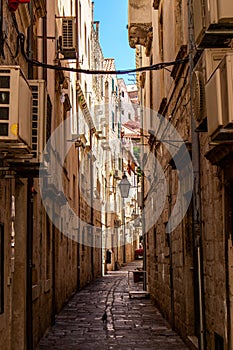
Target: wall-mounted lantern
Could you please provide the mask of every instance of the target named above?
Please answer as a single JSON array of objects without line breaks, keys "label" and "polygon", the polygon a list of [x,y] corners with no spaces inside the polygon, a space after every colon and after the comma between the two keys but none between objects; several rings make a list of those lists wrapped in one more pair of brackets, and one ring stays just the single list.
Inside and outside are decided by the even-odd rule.
[{"label": "wall-mounted lantern", "polygon": [[131,185],[127,178],[126,173],[125,175],[125,171],[122,177],[122,179],[119,184],[119,186],[118,184],[120,191],[122,199],[123,198],[128,198],[129,192]]}]

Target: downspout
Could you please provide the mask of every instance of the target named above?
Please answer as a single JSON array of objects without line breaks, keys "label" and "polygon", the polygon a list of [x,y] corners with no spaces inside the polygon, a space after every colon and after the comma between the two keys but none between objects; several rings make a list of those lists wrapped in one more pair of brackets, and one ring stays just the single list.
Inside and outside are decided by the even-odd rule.
[{"label": "downspout", "polygon": [[26,339],[27,349],[33,349],[33,328],[32,307],[32,263],[33,255],[32,251],[33,241],[33,195],[32,197],[33,178],[28,176],[27,183],[27,231],[26,254],[26,309]]},{"label": "downspout", "polygon": [[93,171],[92,152],[92,139],[93,135],[91,129],[90,131],[90,150],[91,148],[90,155],[90,178],[91,196],[91,206],[90,211],[91,216],[90,220],[91,228],[91,243],[92,241],[91,248],[91,271],[92,279],[94,279],[94,240],[93,231],[94,221],[94,217],[93,198],[93,189],[94,191],[93,182]]},{"label": "downspout", "polygon": [[[28,29],[28,57],[29,57],[31,61],[33,57],[33,3],[34,2],[30,1],[29,6],[30,21],[30,25]],[[33,79],[33,65],[29,64],[28,65],[28,79]]]},{"label": "downspout", "polygon": [[[55,256],[56,251],[55,238],[56,233],[55,230],[55,226],[53,222],[52,227],[52,309],[51,322],[53,326],[55,324],[56,306],[56,267],[55,269],[56,263],[56,254]],[[54,223],[56,219],[55,215],[54,214],[53,221]],[[54,209],[53,207],[53,213],[54,211],[55,207]]]},{"label": "downspout", "polygon": [[[122,121],[121,104],[121,93],[120,91],[119,100],[119,111],[120,129],[120,142],[122,148]],[[119,264],[119,257],[121,249],[121,238],[119,241],[119,231],[120,233],[119,226],[117,230],[116,228],[117,236],[117,261]],[[116,193],[115,191],[115,204],[117,207],[117,202]],[[114,179],[114,187],[117,187],[116,179]],[[116,206],[115,208],[115,213],[116,211]],[[120,241],[120,245],[119,247],[119,243]],[[121,202],[120,204],[122,204]]]},{"label": "downspout", "polygon": [[193,112],[192,107],[193,100],[192,95],[192,74],[194,67],[194,52],[195,48],[194,39],[193,7],[193,0],[188,0],[188,18],[189,52],[190,80],[190,102],[191,126],[192,148],[192,161],[194,178],[193,199],[193,235],[194,239],[195,251],[197,262],[197,273],[199,313],[199,350],[205,350],[205,340],[204,317],[204,302],[203,279],[203,272],[202,249],[202,237],[201,214],[201,208],[200,185],[200,157],[199,140],[199,136],[195,129],[195,124]]},{"label": "downspout", "polygon": [[[91,243],[92,241],[91,250],[91,271],[92,279],[94,279],[94,238],[93,234],[94,220],[94,215],[93,200],[94,202],[93,196],[93,192],[94,188],[93,183],[93,170],[92,151],[92,141],[93,134],[91,130],[90,131],[90,178],[91,196],[91,209],[90,207],[91,213],[90,211],[91,216],[90,221],[91,219]],[[94,19],[94,2],[91,3],[92,9],[92,22],[90,23],[93,23]],[[90,56],[90,51],[89,54]],[[89,69],[91,68],[90,66]]]},{"label": "downspout", "polygon": [[[123,264],[125,264],[127,259],[126,258],[126,222],[125,203],[125,199],[123,196],[121,200],[122,209],[122,213],[123,229]],[[122,161],[121,163],[122,171],[124,174],[124,153],[122,139],[121,140],[121,152]],[[120,101],[120,118],[121,128],[122,126],[121,109],[121,99]]]},{"label": "downspout", "polygon": [[[47,63],[47,32],[47,15],[46,15],[42,18],[43,34],[43,62],[46,63]],[[47,69],[45,68],[43,68],[43,78],[47,83]]]},{"label": "downspout", "polygon": [[[32,270],[33,248],[33,198],[32,194],[33,182],[33,177],[29,176],[27,180],[27,231],[26,254],[26,314],[26,339],[27,349],[33,349],[33,333],[32,300]],[[30,26],[28,30],[28,55],[30,59],[32,59],[33,47],[33,2],[31,1],[29,5],[29,10],[31,22]],[[28,67],[28,79],[33,79],[33,66],[29,64]]]},{"label": "downspout", "polygon": [[[222,193],[222,201],[223,223],[223,232],[225,236],[225,243],[224,247],[225,251],[225,268],[226,278],[225,282],[226,294],[226,319],[225,321],[227,325],[225,328],[226,328],[225,332],[225,336],[227,340],[227,349],[230,350],[232,349],[232,345],[231,322],[231,303],[230,292],[229,261],[229,239],[228,235],[231,228],[229,227],[229,223],[226,222],[226,214],[225,216],[227,205],[229,206],[229,201],[227,204],[226,201],[226,188],[227,187],[223,186]],[[226,182],[225,181],[225,175],[223,171],[222,178],[222,183]],[[232,222],[232,217],[231,219],[231,224]]]},{"label": "downspout", "polygon": [[5,59],[4,50],[4,46],[3,29],[3,2],[4,1],[0,0],[0,58],[1,56],[4,60]]},{"label": "downspout", "polygon": [[[173,249],[172,240],[172,232],[169,227],[167,227],[168,231],[168,233],[166,229],[166,234],[170,235],[169,236],[169,259],[170,264],[169,268],[170,272],[170,294],[171,312],[171,325],[173,329],[174,327],[174,291],[173,272],[173,254],[172,247]],[[171,166],[169,166],[168,169],[168,218],[172,217],[171,216],[172,208],[172,173]]]},{"label": "downspout", "polygon": [[[77,176],[78,180],[78,205],[79,225],[78,230],[77,235],[78,233],[77,242],[77,290],[80,290],[81,283],[80,282],[81,269],[80,262],[81,262],[80,255],[80,238],[81,234],[80,229],[81,231],[80,224],[81,209],[80,204],[81,200],[80,199],[80,182],[79,184],[80,178],[81,177]],[[79,67],[79,0],[76,0],[75,5],[76,26],[76,43],[77,47],[76,58],[76,69],[80,68]],[[78,174],[76,175],[79,175],[80,162],[79,161],[80,154],[79,147],[77,147],[77,168]],[[78,101],[77,90],[76,91],[76,107],[77,119],[77,123],[79,123],[78,119],[79,107]],[[76,76],[76,80],[78,83],[79,79],[79,74],[77,71]],[[79,125],[78,127],[78,133],[79,131]]]},{"label": "downspout", "polygon": [[125,209],[125,201],[123,197],[122,200],[122,209],[123,225],[123,263],[126,263],[126,226],[125,228],[126,224]]},{"label": "downspout", "polygon": [[[95,253],[94,246],[94,234],[93,236],[94,229],[93,231],[94,225],[94,207],[93,209],[94,201],[93,195],[94,188],[93,169],[92,150],[93,143],[93,139],[94,135],[90,129],[90,176],[91,184],[90,182],[91,188],[91,234],[92,238],[91,255],[91,267],[92,279],[94,279],[95,275],[95,271],[94,266],[95,268],[94,251]],[[91,3],[92,13],[92,20],[91,22],[93,26],[94,18],[94,2]],[[92,65],[91,58],[90,59],[90,66]],[[89,51],[89,55],[91,54]],[[88,68],[91,69],[91,67]]]},{"label": "downspout", "polygon": [[[142,225],[143,245],[143,271],[145,271],[143,274],[143,290],[146,291],[147,289],[147,275],[146,271],[147,267],[147,254],[146,250],[147,240],[147,233],[143,231],[145,231],[145,221],[144,204],[145,188],[144,175],[144,171],[145,170],[141,169],[141,198],[142,204],[141,202],[142,208]],[[140,87],[140,124],[141,144],[141,161],[143,160],[144,154],[144,136],[143,109],[143,91],[141,85]],[[139,67],[142,67],[142,49],[140,45],[139,48]]]}]

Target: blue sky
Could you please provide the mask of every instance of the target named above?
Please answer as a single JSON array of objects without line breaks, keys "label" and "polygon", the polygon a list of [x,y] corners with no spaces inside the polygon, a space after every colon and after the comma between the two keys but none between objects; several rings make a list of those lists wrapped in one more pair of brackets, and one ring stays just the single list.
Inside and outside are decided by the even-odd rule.
[{"label": "blue sky", "polygon": [[[100,21],[100,42],[103,52],[105,58],[115,58],[116,69],[118,70],[135,68],[135,50],[131,48],[128,43],[128,31],[126,27],[128,22],[128,0],[94,0],[94,17],[95,21]],[[127,79],[132,79],[135,77],[127,75],[121,77],[123,77],[126,83],[132,83],[134,82]]]}]

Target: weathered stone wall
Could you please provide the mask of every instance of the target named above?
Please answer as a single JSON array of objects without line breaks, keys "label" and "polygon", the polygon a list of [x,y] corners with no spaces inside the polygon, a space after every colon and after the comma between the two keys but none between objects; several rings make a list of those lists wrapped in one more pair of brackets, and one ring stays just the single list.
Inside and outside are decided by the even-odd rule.
[{"label": "weathered stone wall", "polygon": [[209,149],[208,138],[203,135],[201,138],[201,147],[202,151],[201,158],[201,191],[202,205],[203,239],[203,256],[204,280],[205,302],[205,309],[206,333],[208,349],[214,348],[214,331],[224,338],[227,327],[227,322],[226,307],[227,301],[226,299],[228,291],[226,291],[226,253],[225,248],[224,215],[224,187],[222,170],[220,167],[214,166],[203,156]]},{"label": "weathered stone wall", "polygon": [[[4,312],[0,314],[0,349],[25,349],[29,330],[26,325],[26,305],[31,302],[27,298],[27,256],[29,252],[27,246],[27,238],[30,233],[32,240],[32,259],[30,263],[32,268],[32,314],[33,348],[37,345],[38,341],[54,320],[54,315],[58,313],[75,291],[89,282],[94,277],[101,275],[101,250],[84,247],[77,243],[77,237],[73,236],[73,230],[69,226],[69,217],[63,222],[60,216],[61,204],[54,198],[48,203],[48,207],[44,208],[41,201],[39,184],[38,179],[34,179],[33,188],[29,189],[33,198],[33,216],[27,217],[28,205],[28,187],[27,179],[2,179],[3,174],[0,170],[0,224],[4,225]],[[15,15],[19,31],[26,35],[30,19],[28,5],[20,4],[18,9],[13,15],[8,11],[7,0],[3,5],[3,13],[5,33],[4,53],[5,57],[1,54],[0,65],[20,65],[26,76],[28,72],[28,65],[20,53],[15,57],[17,46],[17,32],[13,19]],[[90,223],[90,209],[84,201],[79,200],[78,177],[78,149],[72,148],[63,166],[64,192],[71,206],[77,214],[81,213],[81,218]],[[60,100],[60,86],[55,72],[50,70],[47,74],[47,88],[52,105],[52,122],[51,126],[52,132],[66,118],[68,114]],[[47,35],[51,37],[55,36],[55,23],[54,16],[56,4],[50,3],[47,10]],[[48,40],[47,45],[48,63],[55,64],[56,49],[55,40]],[[41,24],[39,18],[40,8],[34,9],[34,16],[33,31],[34,35],[41,34]],[[34,58],[40,48],[39,59],[44,58],[40,41],[34,40]],[[15,195],[15,219],[11,218],[12,195]],[[43,77],[43,71],[34,67],[33,72],[34,78]],[[12,239],[12,223],[14,219],[15,241],[14,252],[11,247]],[[94,257],[94,274],[91,270],[91,256],[92,252]],[[33,230],[29,232],[27,224],[32,219]],[[94,212],[94,222],[96,217],[100,220],[100,214]],[[46,213],[46,209],[53,219],[53,224]],[[42,180],[47,181],[48,187],[51,182],[49,178]],[[1,161],[1,166],[7,165]],[[11,259],[13,252],[15,260]],[[58,163],[56,169],[60,169]]]},{"label": "weathered stone wall", "polygon": [[0,223],[3,227],[4,233],[4,282],[4,312],[0,314],[0,348],[10,347],[11,332],[12,312],[12,302],[11,304],[13,289],[13,277],[11,255],[11,214],[11,195],[15,193],[14,188],[14,181],[12,184],[11,180],[6,180],[0,179]]},{"label": "weathered stone wall", "polygon": [[[171,157],[166,150],[166,145],[164,144],[162,153],[160,148],[156,156],[165,171],[165,176],[168,184],[170,179],[170,188],[163,212],[156,224],[147,234],[147,255],[148,285],[151,296],[156,302],[164,315],[169,319],[184,338],[188,336],[197,336],[199,311],[198,306],[197,273],[197,265],[194,254],[195,241],[193,236],[192,217],[192,202],[185,217],[178,227],[172,232],[170,242],[165,230],[169,215],[176,201],[178,189],[177,172],[168,165]],[[222,337],[226,347],[228,342],[227,337],[227,295],[229,291],[226,287],[227,281],[226,269],[225,228],[224,220],[226,207],[224,197],[228,195],[224,186],[222,169],[218,166],[213,165],[204,157],[211,147],[207,133],[200,133],[200,183],[201,205],[202,250],[204,301],[204,318],[206,335],[207,349],[213,349],[215,345],[215,332]],[[191,143],[190,124],[190,83],[188,66],[186,65],[177,76],[172,69],[153,72],[152,77],[147,73],[143,93],[145,104],[169,119],[184,140]],[[149,59],[144,56],[143,63],[149,60],[153,63],[175,60],[180,49],[186,50],[188,43],[188,31],[187,4],[183,1],[176,1],[171,5],[170,1],[160,2],[159,10],[153,12],[153,41]],[[155,144],[153,149],[155,153],[159,146]],[[202,68],[206,67],[206,63],[203,58]],[[171,281],[174,285],[171,291]]]}]

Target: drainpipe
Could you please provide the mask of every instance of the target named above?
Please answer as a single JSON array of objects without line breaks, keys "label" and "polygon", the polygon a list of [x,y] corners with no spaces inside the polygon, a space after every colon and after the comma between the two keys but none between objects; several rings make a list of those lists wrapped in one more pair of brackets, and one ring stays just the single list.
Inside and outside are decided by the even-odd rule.
[{"label": "drainpipe", "polygon": [[[80,229],[80,223],[77,232],[77,290],[80,290],[80,260],[81,262],[80,255],[80,238],[81,234]],[[80,221],[81,210],[80,203],[80,198],[79,181],[79,177],[77,177],[78,179],[78,217]],[[78,162],[77,167],[79,172],[79,148],[77,148],[77,154]]]},{"label": "drainpipe", "polygon": [[[47,63],[47,56],[48,58],[47,49],[47,15],[41,19],[42,21],[43,38],[43,62],[46,63]],[[47,69],[45,68],[43,68],[43,78],[47,83]]]},{"label": "drainpipe", "polygon": [[27,179],[27,231],[26,254],[26,337],[27,349],[33,349],[33,329],[32,308],[32,263],[33,255],[32,251],[33,241],[33,199],[32,194],[33,180],[32,176]]},{"label": "drainpipe", "polygon": [[[91,130],[90,131],[90,178],[91,196],[91,209],[90,207],[91,213],[91,235],[92,239],[91,252],[91,271],[92,279],[94,279],[94,262],[95,264],[94,257],[94,238],[93,234],[94,230],[93,231],[94,225],[94,210],[93,206],[94,202],[93,193],[94,188],[93,177],[93,169],[92,150],[92,144],[93,138],[92,140],[93,134]],[[93,24],[94,16],[94,2],[91,3],[92,11],[92,22]],[[91,68],[90,66],[89,69]]]},{"label": "drainpipe", "polygon": [[3,29],[3,2],[4,1],[0,0],[0,58],[1,56],[4,60],[5,59],[4,50],[4,46]]},{"label": "drainpipe", "polygon": [[[52,225],[52,310],[51,321],[53,326],[55,324],[56,306],[56,267],[56,253],[55,238],[56,230],[55,232],[55,227],[54,222]],[[53,222],[57,219],[55,215],[53,217]],[[53,208],[53,212],[55,209],[56,208]]]},{"label": "drainpipe", "polygon": [[91,148],[90,155],[90,179],[91,197],[91,209],[90,207],[91,213],[91,224],[91,243],[92,241],[91,250],[91,271],[92,279],[94,279],[94,248],[93,246],[94,242],[93,231],[94,221],[94,217],[93,198],[93,188],[94,190],[93,181],[93,170],[92,151],[92,139],[93,135],[91,130],[90,133],[90,150]]},{"label": "drainpipe", "polygon": [[[147,233],[143,231],[145,231],[145,220],[144,205],[145,187],[144,176],[144,172],[142,168],[141,171],[141,186],[142,216],[142,224],[143,244],[143,271],[145,271],[146,271],[147,267],[146,244],[147,246]],[[143,91],[141,86],[140,88],[140,125],[141,131],[140,129],[141,137],[141,160],[143,160],[144,156],[144,136],[143,109],[142,111],[143,103]],[[146,291],[147,289],[147,273],[145,272],[143,274],[143,290]],[[142,49],[140,45],[139,48],[139,67],[142,67]]]},{"label": "drainpipe", "polygon": [[[167,227],[168,231],[169,232],[165,232],[169,235],[169,250],[170,268],[169,266],[170,274],[170,293],[171,311],[171,325],[173,329],[174,327],[174,292],[173,273],[173,261],[172,242],[172,233],[169,227]],[[169,166],[168,169],[168,218],[172,217],[171,216],[172,208],[172,173],[171,166]]]},{"label": "drainpipe", "polygon": [[[78,70],[79,66],[79,0],[76,0],[75,5],[76,25],[76,42],[77,46],[76,61],[76,67]],[[81,264],[80,253],[80,244],[79,239],[81,236],[81,229],[79,225],[78,229],[77,246],[77,290],[80,290],[81,282],[80,284],[81,273],[81,269],[80,262]],[[78,204],[78,208],[79,222],[80,220],[81,213],[81,209],[80,202],[81,202],[80,197],[80,182],[80,177],[78,176]],[[79,172],[80,165],[79,158],[80,154],[79,147],[77,149],[77,164],[78,174]],[[76,111],[78,117],[79,110],[78,100],[77,91],[76,94]],[[77,71],[76,76],[76,81],[79,81],[79,74]],[[79,121],[77,117],[77,123],[79,123]],[[78,133],[79,131],[79,124],[78,126]]]},{"label": "drainpipe", "polygon": [[[27,349],[33,349],[33,333],[32,302],[32,270],[33,248],[33,199],[32,195],[33,181],[33,177],[28,177],[27,182],[27,231],[26,254],[26,337]],[[33,45],[33,5],[32,0],[29,5],[29,10],[31,21],[30,26],[28,30],[28,55],[30,59],[32,59]],[[33,66],[28,64],[28,79],[33,79]]]},{"label": "drainpipe", "polygon": [[[224,245],[225,253],[225,267],[226,279],[225,283],[226,293],[226,321],[227,325],[226,329],[225,336],[227,340],[227,349],[230,350],[232,349],[232,345],[231,347],[232,342],[231,325],[232,323],[231,318],[232,320],[231,311],[231,300],[229,291],[230,291],[229,264],[229,244],[228,239],[229,241],[228,234],[227,234],[229,230],[230,229],[229,224],[226,223],[226,215],[223,215],[223,231],[225,234],[225,247]],[[224,186],[223,185],[222,194],[223,201],[222,206],[222,212],[225,213],[227,212],[226,201],[226,187]],[[224,183],[225,179],[225,175],[223,171],[222,178],[222,183]],[[232,213],[228,213],[231,217],[231,224],[232,222]],[[229,201],[228,203],[228,207],[229,205]],[[230,205],[232,206],[231,202]]]},{"label": "drainpipe", "polygon": [[123,224],[123,263],[126,263],[126,226],[125,228],[126,224],[125,209],[125,201],[123,197],[122,200],[122,208]]},{"label": "drainpipe", "polygon": [[[28,30],[28,56],[31,60],[33,57],[33,3],[34,2],[30,1],[29,6],[29,10],[31,22],[29,27]],[[28,65],[28,79],[33,79],[33,65],[29,64]]]},{"label": "drainpipe", "polygon": [[[205,340],[204,317],[204,303],[203,280],[203,270],[202,247],[202,237],[201,214],[201,207],[200,184],[200,159],[199,140],[199,136],[195,129],[195,123],[193,114],[192,107],[190,108],[191,114],[191,126],[192,148],[192,161],[194,177],[193,202],[193,223],[194,251],[196,256],[197,274],[198,296],[199,318],[199,350],[205,350]],[[189,34],[189,55],[190,77],[190,106],[192,106],[192,74],[194,66],[194,61],[193,63],[195,46],[194,39],[193,7],[193,0],[188,0],[188,20],[189,28],[188,26]]]}]

